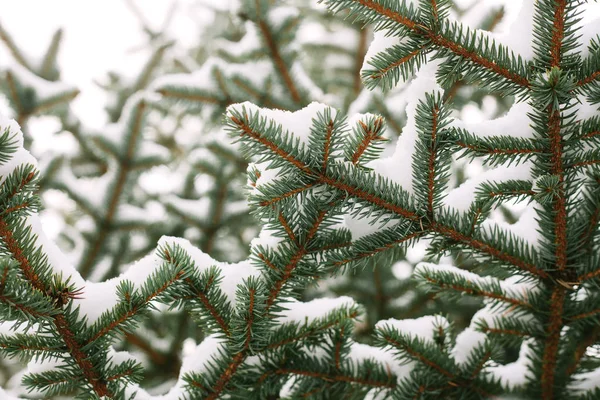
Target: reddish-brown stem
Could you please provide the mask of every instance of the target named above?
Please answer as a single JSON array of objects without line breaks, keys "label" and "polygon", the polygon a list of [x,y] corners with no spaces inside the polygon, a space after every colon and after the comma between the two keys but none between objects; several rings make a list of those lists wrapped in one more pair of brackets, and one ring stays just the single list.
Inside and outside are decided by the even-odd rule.
[{"label": "reddish-brown stem", "polygon": [[232,360],[225,370],[220,376],[215,385],[212,392],[206,398],[206,400],[214,400],[218,398],[225,389],[227,385],[239,367],[243,362],[245,358],[245,352],[240,352],[233,356]]},{"label": "reddish-brown stem", "polygon": [[278,219],[280,223],[284,229],[289,238],[291,242],[297,245],[298,245],[295,234],[284,216],[282,212],[281,211],[278,215]]},{"label": "reddish-brown stem", "polygon": [[363,121],[358,121],[364,133],[364,137],[354,153],[352,157],[352,163],[356,165],[363,154],[368,148],[371,143],[376,140],[381,140],[384,138],[380,134],[384,124],[383,118],[377,118],[373,123],[373,127],[372,131]]},{"label": "reddish-brown stem", "polygon": [[436,169],[436,141],[437,135],[438,119],[439,109],[435,106],[432,111],[432,123],[431,142],[431,146],[429,150],[428,169],[428,184],[427,203],[427,207],[428,217],[433,220],[434,214],[434,206]]},{"label": "reddish-brown stem", "polygon": [[369,79],[376,80],[380,79],[393,69],[399,67],[408,62],[419,55],[423,51],[422,47],[411,52],[405,56],[390,64],[384,68],[376,71],[368,76]]},{"label": "reddish-brown stem", "polygon": [[267,267],[275,271],[279,271],[279,270],[264,254],[260,253],[257,255],[259,259],[260,258]]},{"label": "reddish-brown stem", "polygon": [[550,316],[546,331],[547,336],[544,345],[544,351],[542,359],[542,373],[541,378],[542,394],[542,398],[547,399],[554,399],[554,392],[555,374],[557,366],[557,358],[560,342],[560,337],[563,326],[563,307],[566,296],[566,289],[557,284],[553,290],[550,300]]},{"label": "reddish-brown stem", "polygon": [[201,291],[197,291],[196,294],[199,300],[204,306],[208,311],[221,329],[225,334],[226,336],[230,337],[230,331],[228,325],[223,317],[219,313],[217,309],[211,304],[207,296]]},{"label": "reddish-brown stem", "polygon": [[295,195],[311,188],[315,185],[314,183],[310,183],[302,187],[294,189],[290,191],[272,199],[263,201],[260,204],[260,206],[266,207],[274,204],[283,200],[283,199],[291,197]]},{"label": "reddish-brown stem", "polygon": [[482,327],[481,330],[486,333],[490,333],[494,334],[505,335],[521,337],[527,337],[531,336],[529,333],[512,329],[493,328],[491,327]]},{"label": "reddish-brown stem", "polygon": [[594,72],[588,76],[580,80],[576,83],[578,87],[579,86],[583,86],[588,84],[592,82],[597,79],[600,79],[600,71],[596,71]]},{"label": "reddish-brown stem", "polygon": [[[554,222],[554,240],[556,269],[560,272],[566,271],[567,265],[567,218],[566,195],[564,190],[563,147],[561,131],[561,111],[548,106],[548,134],[551,156],[551,173],[559,178],[559,187],[553,204]],[[566,289],[560,285],[556,285],[553,289],[549,304],[550,316],[546,328],[546,336],[542,361],[541,390],[543,399],[553,399],[555,395],[555,378],[560,341],[563,324],[563,309],[566,296]],[[561,68],[562,49],[565,27],[566,0],[556,0],[550,53],[551,57],[551,66]]]}]

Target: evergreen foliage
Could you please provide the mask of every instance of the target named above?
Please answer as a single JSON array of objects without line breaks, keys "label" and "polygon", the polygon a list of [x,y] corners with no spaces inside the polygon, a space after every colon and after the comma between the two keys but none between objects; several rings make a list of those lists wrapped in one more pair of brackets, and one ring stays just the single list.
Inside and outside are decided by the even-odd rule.
[{"label": "evergreen foliage", "polygon": [[[41,62],[27,60],[1,26],[0,36],[20,66],[4,72],[6,92],[20,126],[33,116],[52,111],[78,142],[78,154],[44,161],[50,173],[41,180],[36,161],[26,149],[32,139],[14,122],[0,121],[0,354],[28,363],[0,393],[1,398],[161,399],[274,398],[453,398],[600,399],[599,312],[600,179],[599,162],[600,38],[597,25],[582,22],[583,1],[543,0],[525,5],[517,22],[532,28],[530,48],[460,21],[465,14],[449,0],[322,0],[329,10],[377,31],[370,49],[357,25],[299,3],[283,7],[265,0],[242,2],[236,10],[244,29],[225,33],[213,55],[202,54],[198,71],[152,79],[172,43],[149,30],[153,54],[136,82],[114,89],[114,103],[107,107],[110,123],[101,133],[92,132],[74,117],[68,103],[78,92],[59,83],[55,57],[61,36],[58,32]],[[42,191],[59,188],[88,216],[74,227],[83,249],[73,262],[43,233],[37,213],[41,209],[40,184]],[[304,18],[327,29],[337,26],[357,41],[349,51],[332,34],[319,43],[306,41],[307,54],[342,54],[337,78],[327,82],[327,65],[300,60],[298,42]],[[181,177],[174,194],[153,193],[141,183],[154,166],[171,165]],[[476,124],[461,118],[470,101],[482,103],[496,97],[501,118]],[[180,146],[177,136],[191,116],[200,116],[210,136]],[[493,10],[477,25],[491,29],[502,10]],[[248,217],[239,188],[247,169]],[[237,144],[228,148],[218,126],[224,112],[225,131]],[[151,205],[164,204],[163,218],[148,216]],[[176,376],[169,390],[155,388],[158,380]],[[164,136],[161,118],[178,126]],[[256,223],[262,227],[256,239],[247,238]],[[479,174],[468,173],[469,162],[482,166]],[[426,255],[414,257],[415,249],[427,247]],[[140,348],[144,362],[128,352]],[[355,82],[360,74],[369,92]],[[179,70],[188,67],[171,59]],[[391,155],[388,141],[397,146]]]}]

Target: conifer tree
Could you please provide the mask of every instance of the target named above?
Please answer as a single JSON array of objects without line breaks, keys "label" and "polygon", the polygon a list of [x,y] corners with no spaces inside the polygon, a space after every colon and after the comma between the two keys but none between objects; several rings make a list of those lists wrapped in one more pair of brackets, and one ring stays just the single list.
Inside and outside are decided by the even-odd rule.
[{"label": "conifer tree", "polygon": [[[286,37],[299,13],[290,9],[277,10],[270,2],[244,2],[238,11],[247,21],[247,44],[255,44],[257,31],[266,45],[243,50],[268,52],[264,67],[270,75],[237,73],[246,62],[245,54],[225,67],[214,59],[192,76],[163,78],[122,103],[114,130],[94,142],[116,163],[117,177],[137,164],[154,165],[162,153],[131,143],[148,106],[164,116],[173,98],[187,110],[200,105],[213,120],[227,106],[224,124],[248,163],[248,207],[263,229],[251,245],[248,259],[229,264],[217,261],[206,252],[205,238],[199,249],[184,238],[162,237],[156,250],[113,279],[99,282],[88,281],[40,230],[37,168],[17,124],[0,120],[0,253],[4,257],[0,263],[0,353],[29,362],[0,393],[5,398],[111,398],[115,399],[240,398],[486,398],[502,396],[553,399],[592,399],[600,397],[598,346],[598,215],[600,207],[598,142],[600,90],[600,39],[597,25],[580,19],[585,1],[543,0],[524,5],[513,36],[505,37],[470,29],[456,20],[451,1],[325,0],[330,10],[366,23],[383,35],[375,40],[362,75],[368,88],[400,86],[407,105],[394,154],[383,157],[385,117],[371,114],[351,114],[311,101],[316,89],[294,63],[295,47],[286,47]],[[438,295],[444,304],[465,308],[464,296],[479,299],[468,307],[481,307],[468,323],[450,313],[367,322],[374,326],[361,333],[365,311],[358,301],[346,296],[301,301],[307,288],[348,271],[410,271],[412,267],[397,260],[419,245],[426,245],[428,262],[419,263],[413,272],[422,289]],[[181,321],[182,309],[200,330],[188,334],[177,382],[163,395],[153,395],[140,387],[144,374],[142,363],[123,349],[122,339],[145,333],[144,321]],[[462,120],[452,109],[452,102],[467,98],[471,86],[511,107],[503,117],[481,123]],[[233,171],[220,185],[228,186],[244,163],[235,152],[218,160]],[[455,168],[457,156],[483,163],[484,170],[475,176]],[[179,198],[164,202],[183,218],[174,229],[181,230],[189,214]],[[124,226],[102,223],[96,229],[111,229],[108,248],[119,242]],[[128,208],[125,200],[97,204],[101,207]],[[123,260],[116,259],[108,276],[115,276]],[[124,186],[125,175],[107,187]],[[205,217],[191,222],[204,230]],[[226,74],[225,86],[219,86],[218,73]],[[140,193],[132,189],[129,198],[133,204]],[[346,93],[333,103],[348,104]],[[149,357],[166,357],[150,348]],[[117,224],[129,222],[124,212]],[[150,371],[162,362],[153,358]],[[103,254],[120,255],[114,249]]]}]

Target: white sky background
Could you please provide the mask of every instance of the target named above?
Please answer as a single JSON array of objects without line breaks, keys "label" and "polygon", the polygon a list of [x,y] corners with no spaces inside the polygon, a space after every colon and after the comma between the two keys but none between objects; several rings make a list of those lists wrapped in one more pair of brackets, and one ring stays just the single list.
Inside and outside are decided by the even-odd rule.
[{"label": "white sky background", "polygon": [[[110,69],[134,77],[148,55],[148,51],[138,51],[148,40],[143,31],[139,20],[127,5],[126,0],[105,0],[99,1],[77,0],[0,0],[0,22],[11,35],[16,43],[27,54],[37,58],[43,55],[55,30],[62,26],[64,30],[63,41],[59,55],[59,64],[62,69],[61,79],[79,88],[81,92],[73,104],[75,112],[90,126],[101,128],[106,118],[103,108],[106,101],[103,91],[94,84],[93,79],[102,80]],[[178,0],[176,11],[167,32],[183,46],[198,44],[199,23],[211,21],[213,14],[196,0]],[[173,0],[133,0],[153,28],[160,29]],[[0,43],[0,67],[13,62],[4,45]],[[230,0],[214,0],[224,5]]]}]

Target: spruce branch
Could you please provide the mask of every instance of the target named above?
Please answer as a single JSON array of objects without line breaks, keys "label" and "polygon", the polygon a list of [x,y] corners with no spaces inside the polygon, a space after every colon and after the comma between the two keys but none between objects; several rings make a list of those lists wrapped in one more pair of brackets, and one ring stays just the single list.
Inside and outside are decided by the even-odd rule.
[{"label": "spruce branch", "polygon": [[[427,231],[436,233],[447,238],[463,244],[470,248],[499,260],[506,262],[524,271],[543,277],[547,276],[546,272],[540,269],[520,256],[511,254],[505,250],[495,247],[493,243],[484,237],[475,238],[471,237],[471,233],[464,233],[448,224],[441,218],[431,223],[427,221],[425,213],[421,214],[413,209],[412,202],[400,187],[387,182],[369,172],[364,172],[350,166],[332,165],[330,169],[324,173],[310,169],[308,160],[302,161],[306,157],[303,150],[291,144],[289,133],[285,133],[280,125],[275,124],[262,117],[258,113],[250,114],[242,108],[241,113],[235,109],[231,109],[228,119],[233,133],[240,136],[241,140],[251,140],[248,145],[250,149],[255,145],[269,152],[263,157],[270,160],[278,160],[276,165],[295,169],[312,180],[339,190],[356,199],[358,205],[372,209],[380,215],[390,213],[415,222],[415,229],[427,226]],[[374,179],[377,183],[377,192],[364,189],[364,179]],[[389,196],[393,192],[396,196]]]},{"label": "spruce branch", "polygon": [[[431,45],[436,51],[435,57],[447,57],[454,68],[464,62],[460,70],[468,80],[479,80],[497,90],[515,93],[524,93],[531,85],[525,65],[521,58],[512,54],[505,48],[489,42],[488,38],[464,28],[460,24],[447,22],[443,12],[435,11],[439,5],[444,10],[447,6],[446,2],[433,1],[417,11],[412,5],[407,5],[404,0],[400,4],[384,0],[326,0],[325,2],[334,13],[346,9],[350,10],[350,15],[363,21],[375,24],[377,30],[388,30],[388,34],[413,38],[414,43],[422,43],[422,46]],[[442,72],[449,82],[455,81],[450,75],[456,72],[448,70]],[[438,16],[434,22],[426,16],[429,14]],[[381,62],[379,70],[389,71]],[[392,56],[388,54],[388,59],[382,57],[380,61],[388,61]],[[413,66],[405,70],[406,74],[413,71]],[[416,47],[412,52],[419,52]],[[397,61],[400,66],[404,62]],[[399,60],[406,57],[405,53]],[[414,60],[413,65],[418,64]]]},{"label": "spruce branch", "polygon": [[[300,92],[291,76],[290,69],[286,63],[282,55],[274,33],[268,22],[262,16],[268,13],[263,4],[258,5],[262,0],[256,0],[256,6],[255,10],[256,14],[253,16],[264,41],[269,51],[270,56],[277,72],[282,80],[289,93],[292,100],[298,104],[303,102]],[[269,2],[261,2],[267,4]]]}]

